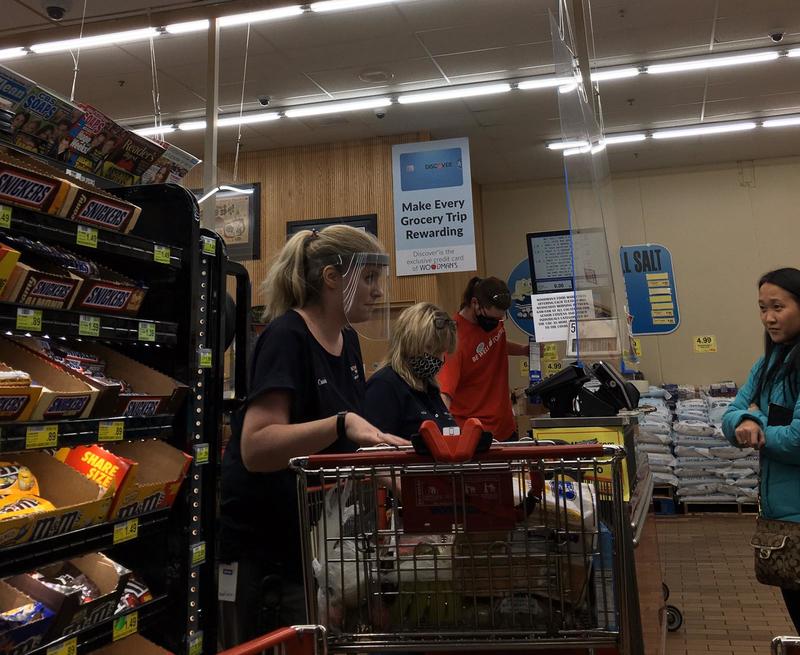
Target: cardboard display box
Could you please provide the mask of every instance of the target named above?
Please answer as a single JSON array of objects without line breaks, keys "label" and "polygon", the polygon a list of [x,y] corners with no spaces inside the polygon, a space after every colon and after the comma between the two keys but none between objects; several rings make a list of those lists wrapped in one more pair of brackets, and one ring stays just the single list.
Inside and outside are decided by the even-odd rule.
[{"label": "cardboard display box", "polygon": [[98,393],[98,391],[75,376],[56,366],[34,352],[22,347],[8,338],[0,338],[0,360],[15,369],[27,372],[34,382],[31,387],[38,386],[41,390],[38,400],[29,418],[33,420],[55,420],[73,418],[87,418],[91,415]]},{"label": "cardboard display box", "polygon": [[79,350],[96,355],[106,362],[106,375],[129,383],[136,393],[120,393],[115,415],[120,416],[152,416],[160,414],[173,414],[179,411],[188,391],[188,387],[149,367],[125,356],[107,347],[94,343],[81,342]]},{"label": "cardboard display box", "polygon": [[158,646],[137,633],[99,649],[94,651],[92,655],[172,655],[170,652]]},{"label": "cardboard display box", "polygon": [[42,262],[35,267],[23,262],[17,262],[0,296],[0,300],[7,302],[12,302],[34,307],[53,309],[69,309],[73,304],[83,283],[82,279],[64,268],[53,264]]},{"label": "cardboard display box", "polygon": [[[54,612],[46,606],[42,612],[43,616],[33,622],[4,631],[0,630],[0,655],[23,655],[39,647],[45,643],[45,636],[53,622]],[[0,613],[18,608],[35,601],[28,596],[0,579]]]},{"label": "cardboard display box", "polygon": [[57,614],[46,638],[51,641],[93,626],[114,616],[120,598],[131,575],[131,571],[98,552],[64,562],[57,562],[37,569],[49,579],[58,576],[65,568],[66,563],[77,569],[97,585],[100,593],[99,597],[87,603],[81,603],[80,592],[65,593],[49,587],[29,574],[18,575],[8,579],[9,584],[25,593],[34,599],[43,602]]},{"label": "cardboard display box", "polygon": [[46,499],[56,507],[55,511],[27,515],[0,521],[0,543],[2,547],[38,540],[59,535],[104,522],[108,516],[113,497],[104,493],[100,487],[53,457],[43,452],[25,452],[13,455],[15,462],[28,467],[32,471],[39,483],[41,497]]},{"label": "cardboard display box", "polygon": [[5,244],[0,243],[0,294],[3,291],[16,266],[20,256],[20,252]]}]

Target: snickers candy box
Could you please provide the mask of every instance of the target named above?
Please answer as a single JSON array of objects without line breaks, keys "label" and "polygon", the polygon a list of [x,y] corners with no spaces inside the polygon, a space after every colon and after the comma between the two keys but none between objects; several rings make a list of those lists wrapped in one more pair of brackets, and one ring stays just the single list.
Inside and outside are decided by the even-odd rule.
[{"label": "snickers candy box", "polygon": [[136,316],[141,308],[142,303],[148,290],[145,286],[136,284],[133,280],[108,268],[98,264],[98,276],[85,279],[78,293],[73,308],[94,312],[121,314],[129,316]]}]

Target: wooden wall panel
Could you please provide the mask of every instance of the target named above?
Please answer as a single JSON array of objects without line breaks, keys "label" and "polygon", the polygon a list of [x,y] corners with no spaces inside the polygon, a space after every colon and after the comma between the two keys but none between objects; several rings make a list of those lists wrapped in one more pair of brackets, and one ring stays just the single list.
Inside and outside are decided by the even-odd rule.
[{"label": "wooden wall panel", "polygon": [[[394,246],[394,227],[391,152],[393,144],[430,140],[428,133],[412,133],[351,142],[314,145],[265,151],[244,152],[240,154],[238,169],[238,183],[261,183],[261,259],[244,263],[250,274],[253,287],[253,305],[261,302],[260,285],[274,257],[285,242],[286,221],[319,219],[373,213],[377,215],[379,238],[391,253]],[[439,303],[449,311],[457,309],[461,292],[473,273],[392,277],[391,301],[404,304],[425,300]],[[473,185],[479,270],[484,271],[483,226],[481,216],[480,186]],[[367,370],[382,356],[384,345],[362,343]],[[220,159],[220,183],[233,183],[224,172],[233,170],[233,156],[228,154]],[[200,188],[202,184],[202,164],[188,175],[184,184],[189,188]]]}]

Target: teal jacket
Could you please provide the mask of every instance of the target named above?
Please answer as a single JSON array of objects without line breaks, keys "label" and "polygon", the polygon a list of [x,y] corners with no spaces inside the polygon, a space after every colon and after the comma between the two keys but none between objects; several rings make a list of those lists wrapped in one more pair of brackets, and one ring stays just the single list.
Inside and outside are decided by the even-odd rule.
[{"label": "teal jacket", "polygon": [[[723,416],[723,431],[727,439],[734,445],[738,445],[735,438],[735,430],[744,419],[752,419],[760,424],[765,436],[765,445],[760,453],[761,471],[761,506],[763,515],[768,518],[800,522],[800,398],[790,398],[788,388],[780,381],[764,391],[758,401],[759,411],[749,411],[752,395],[757,385],[757,378],[764,360],[762,356],[754,365],[746,383],[739,391],[734,401]],[[767,426],[770,403],[793,409],[791,424],[783,426]]]}]

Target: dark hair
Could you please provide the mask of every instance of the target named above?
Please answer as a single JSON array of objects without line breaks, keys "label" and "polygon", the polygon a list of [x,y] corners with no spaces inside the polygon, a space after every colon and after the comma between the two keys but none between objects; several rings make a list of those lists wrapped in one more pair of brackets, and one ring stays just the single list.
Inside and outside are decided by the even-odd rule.
[{"label": "dark hair", "polygon": [[496,277],[481,278],[479,277],[473,277],[469,282],[464,292],[460,309],[463,309],[471,304],[472,298],[476,298],[482,307],[495,307],[504,311],[509,309],[511,302],[510,291],[505,282]]},{"label": "dark hair", "polygon": [[[763,392],[771,387],[780,380],[787,386],[790,398],[798,397],[800,364],[800,350],[797,339],[790,343],[778,344],[772,341],[768,333],[765,333],[765,346],[764,359],[758,375],[758,379],[751,402],[758,403]],[[793,268],[782,268],[763,274],[758,283],[759,290],[764,284],[768,283],[779,287],[791,295],[800,306],[800,270]]]}]

